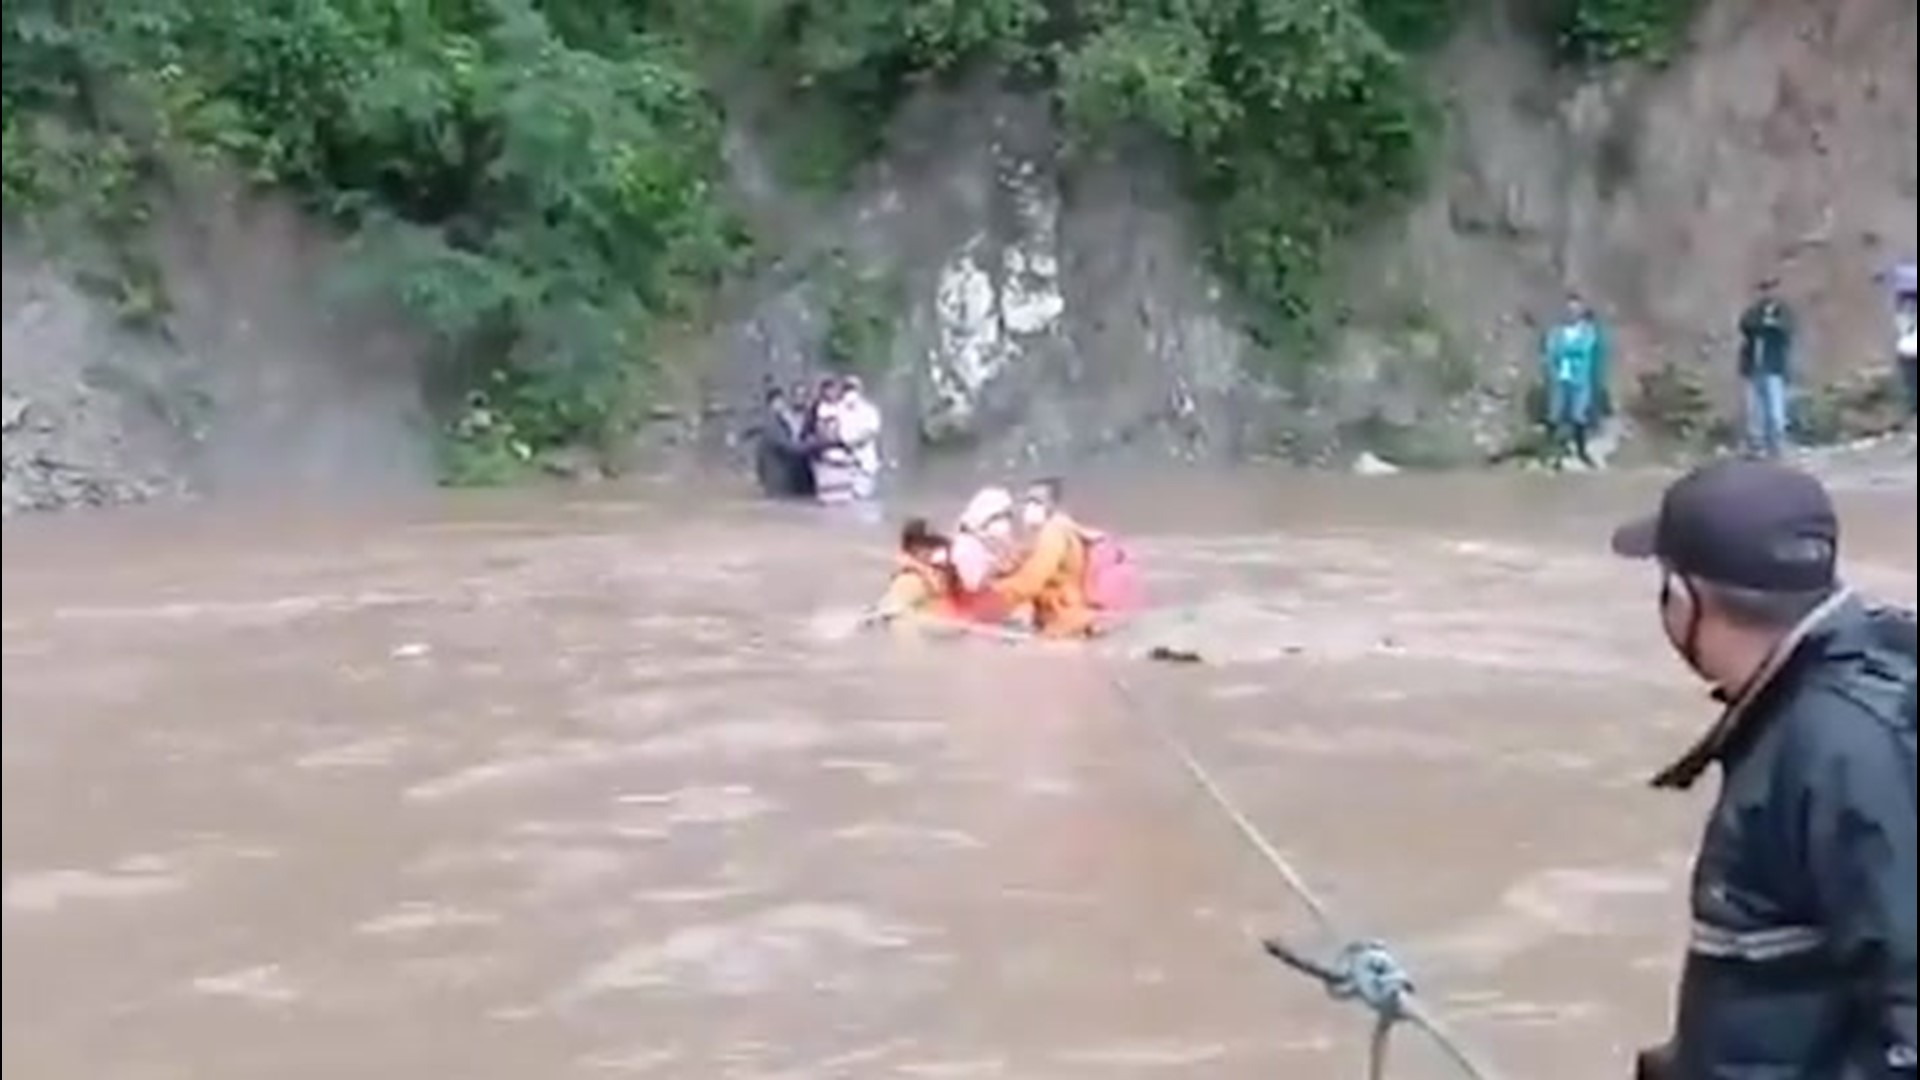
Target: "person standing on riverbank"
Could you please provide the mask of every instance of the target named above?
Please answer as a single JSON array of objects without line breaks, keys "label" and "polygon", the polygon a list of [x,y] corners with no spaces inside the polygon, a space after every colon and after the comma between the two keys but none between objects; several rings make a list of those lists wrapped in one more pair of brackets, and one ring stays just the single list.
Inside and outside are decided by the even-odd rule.
[{"label": "person standing on riverbank", "polygon": [[1916,296],[1920,291],[1915,264],[1910,261],[1896,267],[1893,273],[1894,328],[1896,364],[1908,398],[1910,422],[1920,418],[1920,371],[1915,368],[1920,361],[1920,315],[1916,311]]},{"label": "person standing on riverbank", "polygon": [[1542,351],[1547,408],[1547,422],[1552,443],[1553,465],[1563,466],[1570,456],[1588,469],[1596,467],[1589,451],[1589,441],[1605,381],[1606,339],[1596,315],[1580,295],[1572,294],[1568,298],[1565,316],[1547,333]]},{"label": "person standing on riverbank", "polygon": [[1758,296],[1742,315],[1739,324],[1740,341],[1739,370],[1745,389],[1745,410],[1749,452],[1776,459],[1786,451],[1789,429],[1789,394],[1797,327],[1793,309],[1779,294],[1779,281],[1770,278],[1761,283]]},{"label": "person standing on riverbank", "polygon": [[1773,462],[1735,459],[1702,466],[1668,488],[1655,515],[1619,528],[1612,540],[1616,554],[1658,563],[1660,622],[1675,651],[1727,707],[1705,737],[1653,780],[1657,788],[1685,790],[1716,765],[1722,782],[1693,871],[1692,921],[1673,1039],[1637,1061],[1640,1080],[1914,1080],[1915,1070],[1916,928],[1915,630],[1912,613],[1870,608],[1841,585],[1836,574],[1840,530],[1829,494],[1816,478]]}]

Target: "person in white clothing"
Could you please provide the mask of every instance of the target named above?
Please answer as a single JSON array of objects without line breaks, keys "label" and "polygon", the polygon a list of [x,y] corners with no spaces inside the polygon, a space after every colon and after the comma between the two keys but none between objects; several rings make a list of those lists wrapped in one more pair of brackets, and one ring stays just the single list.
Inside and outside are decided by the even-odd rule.
[{"label": "person in white clothing", "polygon": [[854,467],[851,454],[842,443],[840,435],[840,402],[843,390],[838,378],[830,377],[822,381],[814,407],[813,427],[816,448],[812,465],[815,481],[816,498],[823,504],[837,505],[852,501]]},{"label": "person in white clothing", "polygon": [[880,445],[882,426],[879,410],[865,397],[857,377],[833,377],[823,384],[816,414],[816,431],[821,447],[813,463],[817,497],[822,504],[833,505],[870,502],[876,497],[881,466]]},{"label": "person in white clothing", "polygon": [[961,591],[978,594],[1009,561],[1016,539],[1016,502],[1008,490],[1000,486],[980,489],[969,501],[958,520],[950,546],[951,560]]},{"label": "person in white clothing", "polygon": [[1894,329],[1896,361],[1908,400],[1910,420],[1920,414],[1920,371],[1915,370],[1920,361],[1920,311],[1916,310],[1916,272],[1912,263],[1906,263],[1895,271],[1895,325]]},{"label": "person in white clothing", "polygon": [[881,445],[883,422],[879,409],[865,396],[861,381],[856,376],[847,376],[841,382],[841,391],[836,407],[836,424],[838,441],[846,450],[854,470],[851,477],[853,498],[860,500],[871,500],[877,495],[882,464]]}]

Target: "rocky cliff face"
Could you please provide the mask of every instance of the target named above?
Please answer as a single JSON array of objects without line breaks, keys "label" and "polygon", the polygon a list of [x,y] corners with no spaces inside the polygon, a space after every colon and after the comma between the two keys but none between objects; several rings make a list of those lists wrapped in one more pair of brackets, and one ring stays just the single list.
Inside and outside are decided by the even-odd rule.
[{"label": "rocky cliff face", "polygon": [[[740,318],[722,330],[698,366],[713,373],[707,393],[728,403],[751,401],[764,379],[786,381],[817,372],[828,359],[868,374],[895,419],[891,442],[897,458],[957,450],[991,463],[1056,461],[1122,449],[1163,458],[1222,459],[1237,453],[1260,396],[1242,379],[1244,345],[1218,288],[1201,269],[1179,200],[1145,151],[1065,166],[1061,133],[1045,99],[982,85],[923,93],[896,119],[887,156],[866,172],[853,195],[828,208],[809,205],[769,182],[753,138],[743,133],[733,142],[733,164],[762,232],[786,229],[784,258],[748,290]],[[832,357],[834,340],[851,336],[866,344],[862,355]]]},{"label": "rocky cliff face", "polygon": [[[1708,6],[1687,59],[1669,70],[1622,70],[1594,82],[1551,68],[1522,3],[1489,5],[1440,59],[1432,76],[1448,102],[1448,154],[1429,198],[1355,245],[1340,290],[1351,315],[1322,355],[1262,355],[1248,346],[1219,287],[1199,265],[1187,219],[1152,151],[1136,148],[1103,162],[1070,162],[1045,104],[986,87],[927,93],[897,120],[889,155],[846,203],[814,218],[800,251],[839,250],[898,287],[897,328],[883,365],[904,451],[959,442],[989,462],[1057,460],[1117,448],[1197,459],[1274,451],[1321,462],[1373,447],[1404,459],[1460,463],[1499,454],[1523,428],[1540,332],[1571,288],[1587,294],[1611,321],[1622,353],[1616,393],[1631,404],[1638,374],[1672,363],[1697,370],[1706,390],[1732,403],[1732,326],[1759,278],[1781,276],[1805,323],[1809,385],[1886,371],[1890,316],[1876,273],[1912,251],[1915,222],[1915,8],[1902,0],[1726,0]],[[823,356],[834,318],[829,299],[789,261],[727,336],[717,394],[746,401],[761,375],[790,377]],[[743,184],[767,215],[792,218],[772,184]],[[763,175],[744,139],[735,158],[750,177]]]},{"label": "rocky cliff face", "polygon": [[[1548,67],[1515,1],[1490,4],[1435,65],[1450,108],[1447,157],[1426,200],[1356,242],[1340,274],[1344,327],[1315,355],[1273,355],[1252,347],[1227,296],[1202,266],[1190,217],[1152,147],[1128,147],[1091,161],[1063,151],[1064,135],[1044,98],[988,84],[924,91],[893,121],[886,152],[842,199],[811,199],[777,184],[746,122],[730,141],[735,186],[771,260],[730,289],[717,328],[673,348],[707,416],[750,407],[765,379],[791,380],[832,362],[864,372],[890,410],[893,455],[905,463],[935,453],[987,467],[1050,468],[1093,453],[1209,462],[1270,452],[1337,462],[1367,447],[1412,463],[1485,460],[1520,430],[1539,329],[1569,287],[1585,291],[1614,324],[1624,370],[1615,391],[1631,399],[1636,373],[1680,364],[1727,400],[1732,322],[1758,277],[1781,276],[1807,327],[1808,380],[1830,382],[1885,369],[1888,318],[1875,272],[1911,253],[1915,234],[1916,12],[1910,0],[1719,0],[1708,5],[1687,58],[1667,71],[1620,71],[1593,82]],[[8,236],[6,329],[8,507],[123,498],[161,490],[424,481],[419,345],[378,314],[352,314],[317,299],[331,245],[272,203],[223,196],[170,210],[161,259],[176,306],[164,343],[127,337]],[[715,425],[704,445],[718,450],[731,424]]]},{"label": "rocky cliff face", "polygon": [[1553,313],[1566,289],[1580,289],[1608,315],[1620,342],[1625,375],[1618,390],[1632,392],[1632,375],[1668,363],[1699,368],[1724,404],[1732,398],[1734,321],[1760,278],[1778,276],[1804,319],[1806,381],[1829,384],[1890,366],[1889,300],[1875,275],[1914,252],[1916,9],[1898,0],[1728,0],[1707,6],[1687,59],[1669,71],[1623,71],[1601,82],[1578,82],[1551,70],[1518,42],[1525,31],[1511,12],[1489,12],[1457,42],[1435,75],[1451,91],[1451,152],[1440,184],[1418,210],[1379,235],[1350,292],[1414,295],[1441,316],[1453,347],[1466,350],[1483,386],[1509,384],[1529,371],[1540,318]]},{"label": "rocky cliff face", "polygon": [[423,343],[388,312],[347,301],[330,284],[339,246],[285,201],[250,194],[202,175],[161,202],[151,240],[170,307],[153,329],[130,329],[107,304],[77,289],[60,262],[47,259],[30,238],[9,231],[4,249],[5,513],[193,494],[239,496],[307,491],[372,491],[430,485],[434,474],[423,397]]}]

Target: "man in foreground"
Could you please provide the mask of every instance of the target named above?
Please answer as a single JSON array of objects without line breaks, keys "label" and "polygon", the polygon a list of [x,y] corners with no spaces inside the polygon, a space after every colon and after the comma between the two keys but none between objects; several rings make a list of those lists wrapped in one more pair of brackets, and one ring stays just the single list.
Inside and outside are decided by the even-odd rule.
[{"label": "man in foreground", "polygon": [[1916,890],[1915,641],[1912,614],[1870,609],[1837,582],[1838,524],[1828,493],[1815,478],[1771,462],[1737,460],[1705,465],[1668,488],[1656,516],[1619,529],[1612,545],[1620,555],[1658,562],[1661,625],[1680,657],[1712,688],[1726,710],[1700,742],[1653,781],[1658,788],[1685,789],[1716,764],[1723,780],[1695,866],[1691,898],[1693,929],[1681,983],[1675,1034],[1667,1046],[1640,1056],[1640,1080],[1911,1080],[1915,1075]]}]

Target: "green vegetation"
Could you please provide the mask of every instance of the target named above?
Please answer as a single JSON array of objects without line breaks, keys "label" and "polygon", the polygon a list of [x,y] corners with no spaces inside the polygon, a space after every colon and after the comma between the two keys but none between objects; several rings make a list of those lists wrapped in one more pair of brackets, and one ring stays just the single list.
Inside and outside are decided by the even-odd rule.
[{"label": "green vegetation", "polygon": [[1898,375],[1885,367],[1806,387],[1794,400],[1791,425],[1797,440],[1809,445],[1832,445],[1862,438],[1882,437],[1900,431],[1908,419],[1905,391]]},{"label": "green vegetation", "polygon": [[1600,64],[1632,60],[1662,63],[1673,60],[1684,46],[1687,32],[1699,10],[1702,0],[1562,0],[1563,8],[1555,30],[1559,47],[1565,59],[1584,64]]},{"label": "green vegetation", "polygon": [[[1124,133],[1151,132],[1178,151],[1198,204],[1212,221],[1211,254],[1270,336],[1306,325],[1334,240],[1423,184],[1436,115],[1406,51],[1444,39],[1463,0],[1088,0],[1073,5],[1029,0],[795,0],[765,5],[742,0],[748,14],[725,17],[735,45],[758,70],[778,72],[809,111],[861,120],[837,128],[875,138],[882,120],[915,81],[988,67],[1053,88],[1081,146]],[[837,153],[821,149],[839,145],[831,133],[807,141],[809,161],[858,161],[872,144]]]},{"label": "green vegetation", "polygon": [[[489,481],[557,446],[605,444],[643,410],[650,340],[664,322],[690,319],[719,278],[742,265],[747,240],[721,200],[720,109],[708,87],[751,77],[783,105],[802,173],[830,186],[875,150],[887,116],[922,81],[984,70],[1055,92],[1080,145],[1147,131],[1174,148],[1212,229],[1211,252],[1270,338],[1309,325],[1335,241],[1424,184],[1437,117],[1412,58],[1448,36],[1465,0],[550,0],[15,0],[4,7],[4,194],[8,219],[83,225],[117,252],[96,276],[128,316],[164,315],[166,300],[138,252],[149,182],[186,152],[236,165],[256,182],[293,192],[354,239],[350,283],[403,301],[455,356],[465,406],[449,426],[452,476]],[[1590,58],[1662,53],[1677,38],[1688,4],[1658,0],[1570,0],[1562,43]],[[851,367],[883,362],[888,289],[841,269],[824,285],[834,308],[831,350]]]},{"label": "green vegetation", "polygon": [[4,8],[5,205],[9,217],[49,215],[77,203],[87,221],[124,240],[143,215],[134,181],[184,149],[235,162],[257,181],[291,189],[355,236],[352,284],[398,296],[460,356],[471,408],[451,429],[462,460],[524,458],[545,447],[604,438],[640,401],[646,338],[653,323],[697,298],[728,266],[741,240],[716,198],[719,121],[682,46],[626,7],[517,0],[21,0]]},{"label": "green vegetation", "polygon": [[1706,374],[1699,365],[1666,359],[1659,366],[1639,373],[1631,412],[1641,428],[1662,442],[1675,447],[1701,448],[1728,444],[1731,440],[1729,426],[1718,414],[1706,382]]},{"label": "green vegetation", "polygon": [[878,376],[888,367],[895,339],[897,314],[905,307],[898,280],[881,272],[860,268],[847,254],[837,252],[823,261],[812,278],[819,293],[828,320],[824,348],[826,362],[837,370],[867,376]]}]

